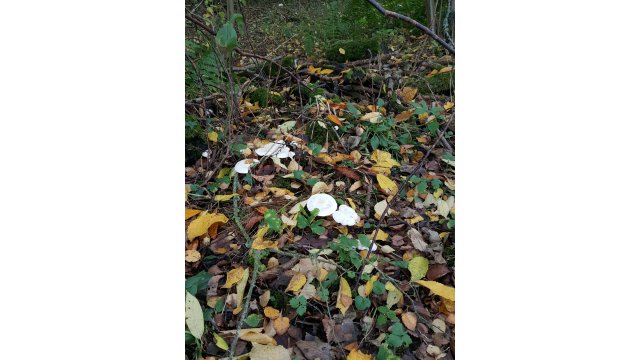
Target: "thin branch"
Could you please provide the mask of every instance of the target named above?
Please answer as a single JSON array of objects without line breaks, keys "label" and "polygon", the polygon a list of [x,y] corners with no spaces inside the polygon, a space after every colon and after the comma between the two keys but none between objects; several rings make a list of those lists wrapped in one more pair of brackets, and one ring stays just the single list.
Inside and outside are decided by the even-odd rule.
[{"label": "thin branch", "polygon": [[400,14],[393,11],[386,10],[381,4],[374,0],[367,0],[371,5],[375,7],[378,11],[386,17],[391,17],[399,19],[404,21],[418,28],[427,34],[435,40],[451,53],[455,55],[455,49],[449,44],[444,40],[437,35],[430,29],[424,25],[413,19],[405,15]]}]

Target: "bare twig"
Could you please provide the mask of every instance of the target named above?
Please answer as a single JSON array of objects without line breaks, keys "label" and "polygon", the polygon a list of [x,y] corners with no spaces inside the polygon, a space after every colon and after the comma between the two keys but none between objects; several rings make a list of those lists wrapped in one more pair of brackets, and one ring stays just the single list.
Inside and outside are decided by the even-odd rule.
[{"label": "bare twig", "polygon": [[375,7],[378,11],[386,17],[391,17],[399,19],[413,25],[421,30],[427,34],[435,40],[451,53],[455,55],[455,49],[449,44],[444,40],[437,35],[430,29],[422,24],[411,18],[405,15],[400,14],[393,11],[387,10],[379,3],[375,0],[367,0],[371,5]]}]

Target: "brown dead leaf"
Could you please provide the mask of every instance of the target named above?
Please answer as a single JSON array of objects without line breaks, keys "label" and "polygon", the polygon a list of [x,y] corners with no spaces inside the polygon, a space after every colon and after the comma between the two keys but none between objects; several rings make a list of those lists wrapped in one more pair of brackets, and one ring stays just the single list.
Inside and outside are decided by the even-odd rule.
[{"label": "brown dead leaf", "polygon": [[404,87],[404,88],[397,90],[398,95],[402,97],[403,101],[407,103],[411,102],[415,97],[417,93],[418,89],[417,88],[409,87]]},{"label": "brown dead leaf", "polygon": [[401,319],[403,323],[409,330],[414,331],[416,327],[417,321],[417,317],[415,313],[410,312],[406,312],[402,314]]},{"label": "brown dead leaf", "polygon": [[336,171],[345,176],[356,181],[360,179],[360,178],[356,172],[352,169],[347,167],[341,166],[336,166],[335,169]]}]

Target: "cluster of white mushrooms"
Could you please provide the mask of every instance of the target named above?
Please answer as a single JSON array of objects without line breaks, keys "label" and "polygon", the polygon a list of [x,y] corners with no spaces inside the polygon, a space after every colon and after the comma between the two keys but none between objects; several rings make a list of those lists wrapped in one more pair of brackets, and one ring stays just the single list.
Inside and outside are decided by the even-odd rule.
[{"label": "cluster of white mushrooms", "polygon": [[[336,222],[344,226],[353,226],[360,221],[359,215],[350,207],[346,205],[338,205],[336,201],[331,195],[324,193],[318,193],[313,195],[307,200],[306,205],[307,209],[311,211],[318,209],[319,211],[317,216],[324,217],[331,215]],[[255,153],[259,156],[267,156],[274,159],[291,158],[295,155],[282,139],[269,143],[255,150]],[[239,174],[247,174],[252,166],[260,162],[258,159],[243,159],[236,163],[234,167],[235,172]],[[356,248],[359,250],[366,250],[369,248],[361,244]],[[377,246],[373,243],[372,251],[376,250]]]},{"label": "cluster of white mushrooms", "polygon": [[[361,220],[360,219],[359,215],[350,207],[346,205],[341,205],[338,207],[336,200],[331,195],[324,193],[318,193],[313,195],[307,200],[306,205],[307,209],[311,211],[318,209],[319,211],[317,216],[325,217],[331,215],[336,222],[344,226],[352,226]],[[357,246],[357,250],[367,250],[368,246],[361,244]],[[374,243],[371,251],[375,251],[377,248],[376,244]]]},{"label": "cluster of white mushrooms", "polygon": [[[288,158],[292,158],[295,154],[286,144],[283,140],[277,140],[277,141],[269,143],[255,150],[255,153],[259,156],[267,156],[276,159]],[[234,167],[235,173],[243,174],[247,174],[251,166],[260,162],[256,159],[243,159],[236,163]]]}]

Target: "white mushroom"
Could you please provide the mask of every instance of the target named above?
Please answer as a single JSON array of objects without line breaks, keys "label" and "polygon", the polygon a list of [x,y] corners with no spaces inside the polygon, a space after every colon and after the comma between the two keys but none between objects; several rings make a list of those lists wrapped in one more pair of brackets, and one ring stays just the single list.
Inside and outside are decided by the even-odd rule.
[{"label": "white mushroom", "polygon": [[323,193],[318,193],[311,196],[307,201],[306,206],[309,211],[313,211],[315,209],[319,209],[319,212],[317,216],[322,216],[322,217],[330,215],[336,212],[338,206],[337,203],[333,197],[327,194]]},{"label": "white mushroom", "polygon": [[235,172],[241,174],[246,174],[249,172],[249,168],[254,164],[259,163],[259,160],[255,159],[245,159],[236,163],[234,167]]},{"label": "white mushroom", "polygon": [[277,140],[279,141],[269,143],[255,150],[256,154],[260,156],[265,156],[281,158],[286,158],[291,156],[291,151],[289,147],[285,143],[283,140]]},{"label": "white mushroom", "polygon": [[357,213],[350,207],[346,205],[340,205],[337,211],[332,214],[333,219],[338,223],[345,226],[352,226],[356,224],[360,219]]}]

